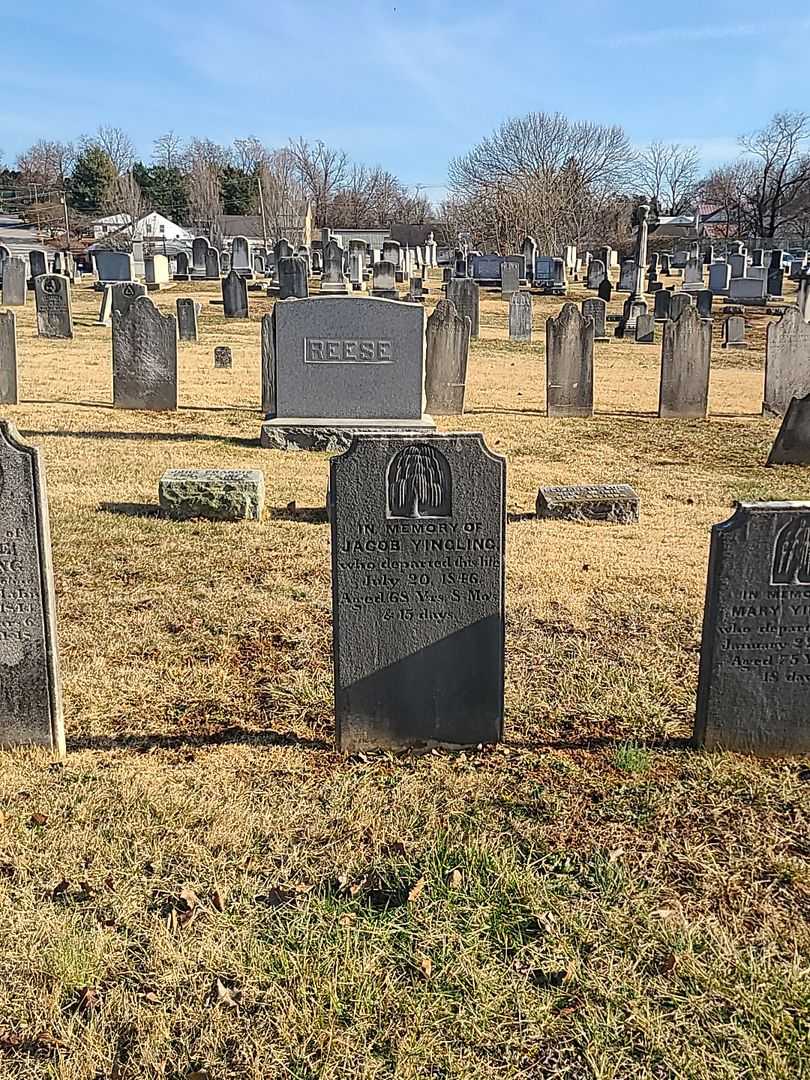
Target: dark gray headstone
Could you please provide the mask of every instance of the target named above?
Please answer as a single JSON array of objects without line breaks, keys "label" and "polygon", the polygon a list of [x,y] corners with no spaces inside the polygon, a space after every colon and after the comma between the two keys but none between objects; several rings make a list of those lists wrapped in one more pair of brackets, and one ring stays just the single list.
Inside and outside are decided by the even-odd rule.
[{"label": "dark gray headstone", "polygon": [[247,284],[245,276],[232,268],[223,279],[221,283],[223,302],[224,317],[229,318],[247,319],[249,317]]},{"label": "dark gray headstone", "polygon": [[214,368],[223,369],[231,369],[233,365],[232,349],[228,346],[216,346],[214,349]]},{"label": "dark gray headstone", "polygon": [[38,335],[49,338],[73,338],[73,329],[71,310],[70,279],[65,276],[52,274],[41,274],[34,279]]},{"label": "dark gray headstone", "polygon": [[203,237],[195,237],[192,242],[192,265],[194,276],[203,277],[206,275],[206,258],[209,247],[209,241]]},{"label": "dark gray headstone", "polygon": [[698,746],[767,755],[810,753],[810,724],[808,720],[808,689],[810,685],[810,660],[807,643],[810,632],[810,502],[776,503],[741,503],[730,520],[713,526],[703,627],[695,736]]},{"label": "dark gray headstone", "polygon": [[275,347],[274,343],[276,306],[272,312],[262,316],[260,353],[261,409],[265,417],[275,415]]},{"label": "dark gray headstone", "polygon": [[594,322],[594,340],[607,340],[606,327],[606,313],[607,305],[605,301],[598,297],[586,299],[582,303],[582,312],[583,316],[592,318]]},{"label": "dark gray headstone", "polygon": [[639,522],[639,497],[631,486],[626,484],[603,484],[599,485],[576,485],[553,487],[540,487],[536,502],[536,513],[538,518],[560,520],[592,520],[626,524]]},{"label": "dark gray headstone", "polygon": [[16,315],[11,311],[0,311],[0,404],[18,404],[17,374]]},{"label": "dark gray headstone", "polygon": [[55,602],[47,501],[44,474],[38,450],[23,443],[13,424],[0,420],[0,504],[3,518],[2,539],[2,586],[0,592],[0,666],[2,672],[2,692],[0,696],[0,746],[40,744],[64,755],[65,747],[55,620]]},{"label": "dark gray headstone", "polygon": [[598,297],[607,303],[611,302],[613,287],[608,277],[604,277],[597,290]]},{"label": "dark gray headstone", "polygon": [[422,745],[475,745],[497,742],[502,736],[504,671],[504,606],[505,460],[487,450],[480,433],[465,433],[418,438],[358,436],[346,454],[331,459],[329,492],[331,521],[336,733],[339,748],[352,753],[375,747],[394,749]]},{"label": "dark gray headstone", "polygon": [[40,249],[32,249],[29,253],[29,265],[31,279],[48,272],[46,253]]},{"label": "dark gray headstone", "polygon": [[99,282],[106,284],[121,281],[134,280],[135,272],[133,256],[129,253],[102,249],[94,252],[93,257]]},{"label": "dark gray headstone", "polygon": [[109,286],[111,298],[111,313],[113,320],[117,317],[126,314],[135,300],[147,293],[146,285],[138,282],[118,282]]},{"label": "dark gray headstone", "polygon": [[307,265],[305,259],[298,256],[283,256],[279,259],[277,272],[279,287],[279,297],[283,300],[291,298],[308,298],[308,286]]},{"label": "dark gray headstone", "polygon": [[178,298],[176,302],[176,309],[179,340],[187,342],[198,342],[198,318],[201,308],[199,303],[190,298]]},{"label": "dark gray headstone", "polygon": [[698,312],[702,318],[712,318],[713,301],[714,295],[711,290],[700,290],[695,294],[696,298],[696,304]]},{"label": "dark gray headstone", "polygon": [[252,274],[252,266],[250,256],[250,248],[249,243],[246,237],[242,235],[233,237],[230,251],[231,259],[230,265],[232,270],[239,272],[243,275]]},{"label": "dark gray headstone", "polygon": [[460,317],[469,317],[471,325],[471,338],[478,338],[479,334],[480,291],[477,283],[467,278],[457,278],[450,281],[446,288],[447,298],[453,302]]},{"label": "dark gray headstone", "polygon": [[655,341],[655,319],[654,314],[643,313],[638,315],[636,322],[635,333],[635,339],[636,343],[645,344],[653,344]]},{"label": "dark gray headstone", "polygon": [[802,397],[810,392],[810,323],[805,323],[797,307],[789,306],[778,321],[770,323],[766,332],[765,388],[763,410],[774,415],[783,415],[793,397]]},{"label": "dark gray headstone", "polygon": [[567,302],[558,317],[548,319],[546,325],[546,366],[547,412],[548,416],[591,416],[593,412],[593,358],[594,324],[593,319],[583,316],[576,304]]},{"label": "dark gray headstone", "polygon": [[659,406],[659,416],[663,418],[690,418],[705,417],[707,413],[711,354],[711,321],[701,319],[695,307],[687,305],[677,319],[667,321],[664,326],[660,379]]},{"label": "dark gray headstone", "polygon": [[691,293],[683,292],[676,292],[671,295],[669,318],[673,320],[678,319],[681,313],[684,309],[693,305],[693,297]]},{"label": "dark gray headstone", "polygon": [[120,315],[114,313],[112,333],[113,373],[113,393],[114,405],[121,408],[155,410],[173,410],[177,408],[177,341],[176,320],[173,315],[162,316],[149,297],[141,296],[132,302],[127,312]]},{"label": "dark gray headstone", "polygon": [[174,278],[177,280],[188,280],[190,274],[190,270],[188,254],[184,251],[177,252],[175,263],[175,269]]},{"label": "dark gray headstone", "polygon": [[634,291],[635,287],[637,269],[635,260],[631,259],[624,259],[621,265],[619,285],[617,287],[617,291],[628,292]]},{"label": "dark gray headstone", "polygon": [[344,251],[336,240],[330,240],[323,250],[323,266],[321,282],[321,292],[339,294],[348,292],[348,286],[343,267],[344,259]]},{"label": "dark gray headstone", "polygon": [[770,297],[780,297],[783,295],[784,273],[782,268],[771,265],[767,274],[767,292]]},{"label": "dark gray headstone", "polygon": [[379,298],[398,299],[398,293],[396,287],[396,269],[393,263],[384,260],[374,264],[372,280],[372,295]]},{"label": "dark gray headstone", "polygon": [[709,269],[709,289],[715,294],[727,295],[729,290],[731,277],[731,270],[730,265],[726,262],[714,262]]},{"label": "dark gray headstone", "polygon": [[655,320],[663,321],[670,318],[671,304],[673,293],[667,289],[663,289],[655,293],[653,314]]},{"label": "dark gray headstone", "polygon": [[384,240],[382,248],[382,261],[392,263],[396,272],[400,268],[401,258],[401,247],[399,242],[391,240]]},{"label": "dark gray headstone", "polygon": [[659,271],[662,276],[669,276],[671,271],[671,257],[669,253],[661,252],[659,260]]},{"label": "dark gray headstone", "polygon": [[216,248],[208,247],[205,254],[205,278],[208,280],[219,280],[221,275],[220,264],[220,253]]},{"label": "dark gray headstone", "polygon": [[725,319],[723,326],[723,334],[724,338],[723,343],[723,348],[739,348],[743,349],[747,348],[747,343],[745,339],[746,326],[744,316],[730,316]]},{"label": "dark gray headstone", "polygon": [[460,317],[451,301],[441,299],[427,321],[426,334],[426,366],[425,371],[426,409],[429,414],[450,415],[463,413],[470,334],[469,317]]},{"label": "dark gray headstone", "polygon": [[792,399],[785,414],[779,431],[771,449],[767,463],[769,465],[810,465],[810,393],[804,397]]},{"label": "dark gray headstone", "polygon": [[11,256],[4,262],[2,284],[2,302],[4,306],[25,306],[27,295],[27,288],[26,265],[25,259],[15,256]]},{"label": "dark gray headstone", "polygon": [[512,294],[509,303],[508,323],[510,340],[525,342],[531,342],[533,329],[533,314],[531,293],[517,291]]}]

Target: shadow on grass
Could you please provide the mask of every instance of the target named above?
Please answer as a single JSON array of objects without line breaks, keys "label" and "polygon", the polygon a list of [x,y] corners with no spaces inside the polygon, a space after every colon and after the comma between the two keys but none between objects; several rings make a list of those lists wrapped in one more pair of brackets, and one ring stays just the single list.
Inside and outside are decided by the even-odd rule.
[{"label": "shadow on grass", "polygon": [[202,748],[223,745],[240,745],[298,747],[304,749],[331,751],[335,749],[333,742],[322,739],[299,736],[291,732],[253,731],[238,727],[231,727],[220,731],[201,735],[183,734],[172,735],[162,734],[130,734],[124,733],[114,736],[76,736],[67,738],[67,751],[88,751],[130,750],[140,753],[147,753],[155,749],[185,749]]},{"label": "shadow on grass", "polygon": [[592,751],[608,749],[616,749],[625,746],[629,741],[636,741],[641,749],[653,751],[683,751],[696,749],[691,737],[668,737],[657,739],[649,739],[639,738],[635,740],[630,735],[614,736],[596,736],[565,737],[542,739],[505,739],[501,745],[511,749],[551,750],[569,750]]},{"label": "shadow on grass", "polygon": [[154,517],[156,518],[161,516],[161,509],[157,504],[149,503],[107,502],[101,502],[98,508],[100,511],[136,517]]},{"label": "shadow on grass", "polygon": [[141,440],[154,441],[179,442],[207,441],[229,443],[235,446],[250,448],[259,448],[259,439],[216,434],[193,432],[146,432],[102,431],[43,430],[25,429],[20,432],[23,437],[60,437],[82,439],[106,439],[128,441],[137,441]]},{"label": "shadow on grass", "polygon": [[268,515],[270,519],[315,524],[322,524],[328,522],[328,514],[326,508],[306,508],[288,506],[284,508],[269,508]]}]

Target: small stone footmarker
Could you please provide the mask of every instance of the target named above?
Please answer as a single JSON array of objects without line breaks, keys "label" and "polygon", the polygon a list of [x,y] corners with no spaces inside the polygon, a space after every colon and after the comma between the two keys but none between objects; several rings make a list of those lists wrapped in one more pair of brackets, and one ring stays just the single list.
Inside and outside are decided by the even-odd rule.
[{"label": "small stone footmarker", "polygon": [[167,516],[179,519],[204,518],[227,521],[251,520],[258,521],[262,518],[265,496],[264,476],[260,470],[216,469],[170,469],[165,472],[159,481],[159,501],[162,512]]},{"label": "small stone footmarker", "polygon": [[536,515],[541,519],[583,521],[599,521],[617,524],[633,524],[639,522],[639,498],[633,488],[626,484],[578,485],[539,488],[536,504]]}]

